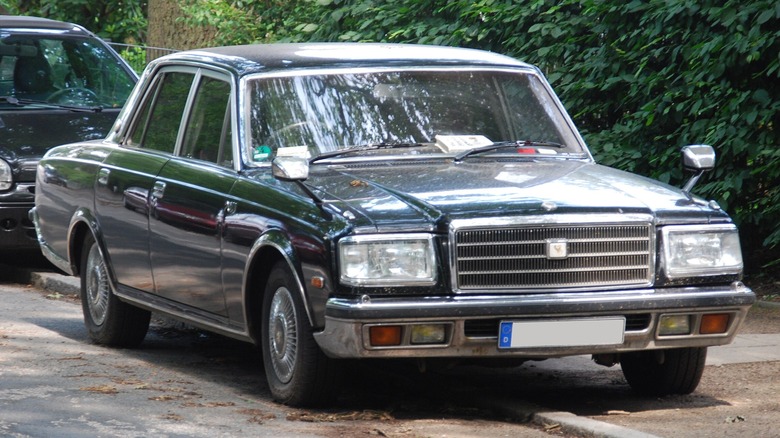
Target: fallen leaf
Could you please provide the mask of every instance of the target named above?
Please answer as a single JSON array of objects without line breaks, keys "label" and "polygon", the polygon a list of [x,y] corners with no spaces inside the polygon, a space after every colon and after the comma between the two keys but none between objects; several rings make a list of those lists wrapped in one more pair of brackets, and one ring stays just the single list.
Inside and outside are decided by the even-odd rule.
[{"label": "fallen leaf", "polygon": [[630,415],[631,413],[627,411],[621,410],[610,410],[605,414],[610,415]]},{"label": "fallen leaf", "polygon": [[100,385],[102,386],[86,387],[80,388],[81,391],[93,392],[97,393],[108,394],[117,394],[118,390],[115,387],[107,385]]}]

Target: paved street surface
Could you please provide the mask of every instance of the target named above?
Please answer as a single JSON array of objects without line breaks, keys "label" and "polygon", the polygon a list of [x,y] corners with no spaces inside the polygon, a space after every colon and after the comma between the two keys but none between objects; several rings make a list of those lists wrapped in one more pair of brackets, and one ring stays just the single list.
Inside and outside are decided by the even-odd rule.
[{"label": "paved street surface", "polygon": [[111,349],[88,343],[83,326],[80,305],[56,292],[39,293],[28,288],[0,284],[0,435],[14,437],[211,437],[246,436],[325,437],[348,436],[460,437],[475,436],[541,437],[550,436],[539,429],[515,422],[497,421],[471,407],[446,406],[421,408],[419,415],[404,413],[397,418],[392,411],[366,409],[341,405],[338,409],[313,411],[293,409],[271,402],[255,352],[250,346],[220,337],[213,337],[194,331],[157,328],[151,332],[140,349],[131,350]]},{"label": "paved street surface", "polygon": [[323,410],[289,409],[270,400],[256,353],[251,346],[158,320],[140,349],[127,350],[104,348],[87,342],[79,303],[74,298],[76,279],[49,274],[35,280],[49,290],[0,283],[0,435],[17,437],[80,436],[132,437],[141,436],[179,437],[260,436],[324,437],[349,436],[433,437],[509,436],[513,437],[586,436],[622,437],[775,436],[780,425],[780,378],[780,333],[742,333],[731,346],[711,348],[702,385],[693,395],[650,400],[632,395],[617,367],[607,369],[581,357],[527,363],[518,368],[461,367],[422,374],[394,364],[358,366],[340,394],[334,394],[334,407]]}]

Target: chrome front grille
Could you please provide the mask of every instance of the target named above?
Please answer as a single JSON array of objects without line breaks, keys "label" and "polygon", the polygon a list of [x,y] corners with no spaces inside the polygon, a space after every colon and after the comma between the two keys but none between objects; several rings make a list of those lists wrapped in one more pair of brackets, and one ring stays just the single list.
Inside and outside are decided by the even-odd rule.
[{"label": "chrome front grille", "polygon": [[454,252],[453,269],[455,276],[454,288],[459,291],[482,290],[555,289],[605,287],[606,288],[651,285],[654,272],[654,229],[648,220],[642,223],[550,223],[486,227],[455,227],[451,234]]}]

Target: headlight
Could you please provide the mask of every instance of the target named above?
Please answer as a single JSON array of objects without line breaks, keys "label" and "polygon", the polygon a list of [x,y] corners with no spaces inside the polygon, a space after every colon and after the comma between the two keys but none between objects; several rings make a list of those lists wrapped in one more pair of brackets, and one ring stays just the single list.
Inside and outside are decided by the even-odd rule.
[{"label": "headlight", "polygon": [[338,250],[341,282],[346,285],[375,287],[386,286],[423,286],[436,284],[436,259],[432,236],[425,234],[400,234],[398,235],[374,235],[346,237],[339,242]]},{"label": "headlight", "polygon": [[12,169],[8,163],[4,160],[0,159],[0,190],[7,190],[11,188],[13,183]]},{"label": "headlight", "polygon": [[735,225],[713,225],[711,226],[667,226],[662,229],[664,265],[667,277],[671,279],[686,277],[724,275],[733,275],[742,273],[743,264],[738,233]]}]

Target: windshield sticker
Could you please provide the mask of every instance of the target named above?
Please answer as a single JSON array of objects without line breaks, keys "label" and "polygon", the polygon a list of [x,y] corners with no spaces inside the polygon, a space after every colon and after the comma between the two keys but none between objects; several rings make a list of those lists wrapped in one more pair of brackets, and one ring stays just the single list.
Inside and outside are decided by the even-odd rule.
[{"label": "windshield sticker", "polygon": [[435,138],[436,142],[436,146],[446,153],[464,151],[484,146],[490,145],[494,142],[482,135],[436,135]]},{"label": "windshield sticker", "polygon": [[309,150],[307,146],[293,146],[289,147],[284,147],[277,149],[276,154],[277,157],[291,157],[306,158],[310,158]]},{"label": "windshield sticker", "polygon": [[262,145],[255,148],[253,152],[253,161],[266,161],[271,157],[272,149],[266,145]]},{"label": "windshield sticker", "polygon": [[555,150],[543,148],[537,148],[537,153],[541,154],[550,155],[556,155],[558,152]]}]

